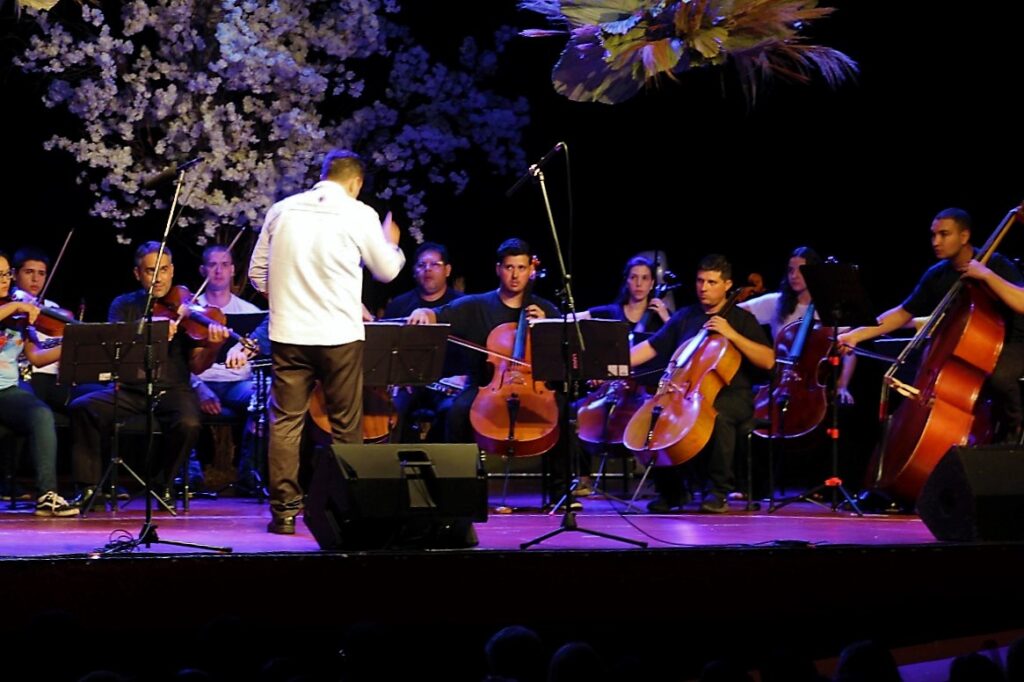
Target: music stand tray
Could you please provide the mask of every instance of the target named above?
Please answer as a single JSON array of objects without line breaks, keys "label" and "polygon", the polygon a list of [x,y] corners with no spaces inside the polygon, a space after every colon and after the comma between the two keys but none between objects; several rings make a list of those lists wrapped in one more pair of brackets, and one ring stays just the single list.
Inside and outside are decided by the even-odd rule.
[{"label": "music stand tray", "polygon": [[829,327],[845,327],[878,326],[878,320],[872,313],[872,307],[859,277],[858,266],[852,264],[823,263],[801,265],[801,272],[822,324]]},{"label": "music stand tray", "polygon": [[578,320],[586,350],[582,352],[575,330],[568,330],[568,334],[564,333],[561,325],[568,324],[561,318],[550,318],[533,322],[531,327],[532,371],[535,380],[548,381],[565,381],[568,375],[562,345],[565,338],[569,339],[569,351],[579,372],[577,378],[583,380],[621,379],[630,376],[629,353],[629,324],[614,320],[592,319]]},{"label": "music stand tray", "polygon": [[[58,384],[73,386],[85,383],[108,382],[116,380],[122,383],[143,383],[146,379],[146,338],[138,334],[136,323],[121,322],[117,323],[83,323],[65,326],[58,378]],[[162,366],[167,361],[169,326],[169,321],[153,322],[152,359],[155,377],[159,379]]]},{"label": "music stand tray", "polygon": [[363,347],[364,386],[415,385],[425,385],[437,380],[442,376],[446,344],[450,328],[449,324],[419,325],[408,325],[400,323],[365,323],[365,341]]}]

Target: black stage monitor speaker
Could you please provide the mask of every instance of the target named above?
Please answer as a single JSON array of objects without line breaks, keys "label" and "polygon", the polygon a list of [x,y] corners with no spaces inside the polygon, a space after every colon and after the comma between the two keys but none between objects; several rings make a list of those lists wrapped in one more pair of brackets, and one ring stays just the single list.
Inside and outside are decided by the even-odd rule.
[{"label": "black stage monitor speaker", "polygon": [[487,521],[487,482],[483,456],[476,444],[401,444],[367,445],[358,444],[321,447],[316,451],[314,469],[304,516],[306,524],[322,549],[375,549],[472,547],[478,543],[472,523]]},{"label": "black stage monitor speaker", "polygon": [[1024,540],[1024,447],[1011,445],[988,446],[970,447],[953,446],[941,459],[925,483],[917,503],[919,515],[932,534],[939,540],[965,541],[986,540]]}]

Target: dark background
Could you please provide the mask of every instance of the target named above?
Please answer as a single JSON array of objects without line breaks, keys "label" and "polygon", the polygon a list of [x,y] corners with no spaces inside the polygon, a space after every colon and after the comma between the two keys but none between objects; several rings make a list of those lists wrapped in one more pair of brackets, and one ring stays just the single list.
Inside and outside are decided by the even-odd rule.
[{"label": "dark background", "polygon": [[[666,81],[617,106],[571,102],[552,91],[549,74],[565,41],[517,38],[504,55],[497,90],[530,99],[532,119],[523,139],[528,161],[535,161],[560,140],[570,148],[575,218],[570,231],[564,158],[555,158],[545,169],[563,245],[572,249],[578,305],[607,303],[616,293],[623,261],[639,250],[658,248],[668,252],[668,266],[689,283],[697,258],[715,250],[732,257],[740,282],[751,269],[763,272],[770,286],[781,279],[787,254],[801,243],[861,267],[865,284],[878,311],[898,303],[933,259],[927,238],[931,216],[946,206],[960,206],[974,213],[979,243],[1024,195],[1018,172],[1020,113],[1016,104],[1022,68],[1019,33],[1022,10],[974,3],[901,3],[861,0],[833,2],[837,13],[813,27],[812,40],[843,51],[860,64],[860,76],[833,93],[816,81],[807,86],[774,81],[751,107],[728,69],[687,73],[678,84]],[[64,113],[45,110],[39,98],[43,86],[6,63],[0,124],[5,143],[1,248],[9,252],[29,242],[56,254],[69,228],[78,227],[73,247],[50,289],[51,297],[71,309],[84,296],[88,319],[103,319],[110,298],[135,286],[130,273],[131,248],[115,244],[112,228],[87,214],[89,198],[74,182],[75,166],[65,154],[42,151],[43,140],[70,121]],[[457,272],[466,276],[468,291],[494,287],[493,250],[510,234],[527,238],[552,275],[539,291],[551,297],[558,267],[538,187],[528,184],[509,200],[503,194],[516,177],[498,177],[481,168],[463,196],[432,198],[424,233],[449,245]],[[488,36],[493,27],[509,22],[519,28],[544,26],[541,16],[516,10],[512,1],[453,0],[443,4],[406,2],[400,17],[438,59],[454,57],[462,35]],[[193,235],[174,236],[178,280],[195,287],[198,283]],[[366,298],[375,306],[412,284],[407,271],[391,287],[369,286]],[[128,227],[136,242],[160,236],[164,215]],[[1001,250],[1016,257],[1020,241],[1013,235]],[[689,299],[687,287],[677,294],[680,303]]]}]

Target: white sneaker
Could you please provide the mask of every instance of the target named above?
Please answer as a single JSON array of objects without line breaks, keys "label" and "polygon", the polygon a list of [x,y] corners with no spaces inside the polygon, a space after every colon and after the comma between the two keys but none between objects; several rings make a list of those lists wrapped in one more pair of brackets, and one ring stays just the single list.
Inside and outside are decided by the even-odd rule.
[{"label": "white sneaker", "polygon": [[62,517],[79,516],[80,510],[76,507],[71,505],[54,491],[48,491],[39,497],[37,500],[34,514],[38,516],[47,516]]}]

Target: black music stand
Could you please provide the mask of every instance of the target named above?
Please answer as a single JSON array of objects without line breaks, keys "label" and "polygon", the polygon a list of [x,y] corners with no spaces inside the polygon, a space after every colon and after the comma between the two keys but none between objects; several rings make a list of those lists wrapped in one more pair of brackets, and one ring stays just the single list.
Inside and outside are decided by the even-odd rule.
[{"label": "black music stand", "polygon": [[[121,426],[117,411],[121,382],[137,383],[146,379],[146,344],[136,333],[136,325],[132,323],[84,323],[67,326],[64,334],[58,380],[60,384],[71,386],[89,383],[110,382],[114,388],[113,413],[113,430],[109,464],[82,511],[83,517],[91,512],[97,497],[104,489],[104,484],[109,482],[109,501],[112,511],[117,511],[116,489],[118,466],[122,468],[166,508],[165,503],[149,487],[147,482],[122,459],[119,453],[119,434]],[[152,360],[155,376],[159,376],[161,367],[167,358],[169,323],[165,321],[155,323],[157,341],[152,345]]]},{"label": "black music stand", "polygon": [[[807,501],[823,506],[814,496],[831,489],[832,497],[831,511],[836,511],[845,503],[859,516],[864,516],[856,502],[843,485],[838,473],[839,421],[838,383],[841,357],[838,351],[839,327],[877,326],[878,320],[871,312],[871,306],[860,280],[857,265],[828,262],[818,264],[806,264],[801,266],[801,272],[822,324],[832,328],[832,347],[827,358],[830,366],[829,383],[827,394],[830,407],[830,427],[827,432],[831,442],[831,476],[821,484],[798,495],[775,503],[773,499],[768,512],[773,512],[796,501]],[[843,501],[839,501],[839,494],[843,495]]]},{"label": "black music stand", "polygon": [[363,370],[365,386],[412,385],[426,385],[437,380],[442,376],[446,344],[450,328],[449,324],[417,325],[408,325],[400,323],[378,323],[364,323],[365,339],[363,346]]},{"label": "black music stand", "polygon": [[[543,381],[564,381],[568,390],[581,380],[604,380],[628,377],[630,373],[629,360],[629,324],[620,321],[588,319],[578,321],[583,343],[581,348],[579,337],[568,329],[573,323],[558,318],[534,322],[531,327],[532,369],[533,379]],[[564,532],[573,531],[627,543],[646,549],[648,543],[611,534],[579,527],[570,505],[573,490],[578,483],[575,474],[578,470],[578,463],[571,462],[571,457],[566,456],[566,489],[562,497],[552,508],[552,514],[564,505],[565,512],[560,527],[520,545],[524,549]],[[562,412],[562,429],[571,452],[575,452],[569,420],[569,405]],[[569,390],[569,395],[575,395],[575,390]]]}]

